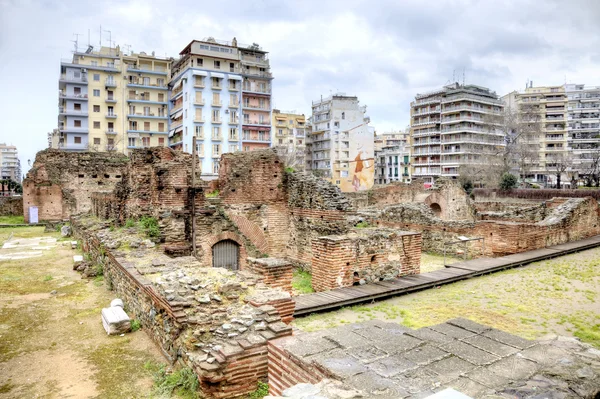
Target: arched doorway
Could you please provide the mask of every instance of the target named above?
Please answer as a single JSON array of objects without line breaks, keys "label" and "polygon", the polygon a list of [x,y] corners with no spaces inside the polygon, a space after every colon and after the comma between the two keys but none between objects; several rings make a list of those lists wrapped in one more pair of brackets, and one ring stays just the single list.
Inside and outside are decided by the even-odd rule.
[{"label": "arched doorway", "polygon": [[226,268],[232,270],[239,270],[239,245],[235,241],[231,240],[224,240],[218,242],[212,247],[213,267],[221,267]]},{"label": "arched doorway", "polygon": [[436,214],[436,216],[440,217],[441,213],[441,206],[437,203],[434,203],[430,204],[430,206],[431,210]]}]

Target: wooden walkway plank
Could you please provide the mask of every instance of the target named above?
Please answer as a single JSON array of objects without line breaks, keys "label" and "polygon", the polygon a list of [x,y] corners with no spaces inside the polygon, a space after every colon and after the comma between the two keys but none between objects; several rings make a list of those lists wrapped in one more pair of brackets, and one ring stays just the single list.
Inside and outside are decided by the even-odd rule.
[{"label": "wooden walkway plank", "polygon": [[404,276],[393,280],[380,281],[368,284],[340,288],[324,292],[305,294],[295,297],[296,305],[294,316],[299,316],[321,311],[362,303],[377,299],[381,299],[438,285],[446,284],[487,273],[524,265],[530,263],[600,246],[600,235],[581,240],[497,258],[483,258],[454,263],[445,267],[447,268],[421,274]]}]

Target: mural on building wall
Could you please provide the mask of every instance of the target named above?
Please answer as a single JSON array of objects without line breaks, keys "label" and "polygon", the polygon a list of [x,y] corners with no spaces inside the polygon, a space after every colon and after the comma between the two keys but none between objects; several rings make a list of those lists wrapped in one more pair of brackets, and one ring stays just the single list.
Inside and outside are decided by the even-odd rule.
[{"label": "mural on building wall", "polygon": [[367,190],[373,186],[375,169],[374,164],[374,148],[373,133],[369,131],[368,125],[365,124],[357,128],[349,131],[349,153],[348,176],[341,179],[340,189],[344,192],[351,192]]}]

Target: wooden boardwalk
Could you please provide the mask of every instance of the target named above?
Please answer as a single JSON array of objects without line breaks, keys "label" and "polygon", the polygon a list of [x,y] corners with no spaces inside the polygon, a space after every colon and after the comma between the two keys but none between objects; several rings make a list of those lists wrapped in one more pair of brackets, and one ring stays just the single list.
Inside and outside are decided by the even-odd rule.
[{"label": "wooden boardwalk", "polygon": [[296,305],[294,315],[296,317],[312,313],[394,296],[445,284],[477,276],[510,268],[522,266],[533,262],[551,258],[600,246],[600,235],[585,239],[526,252],[495,258],[483,258],[460,262],[449,265],[444,269],[422,274],[401,277],[393,280],[377,282],[359,286],[346,287],[323,292],[306,294],[295,297]]}]

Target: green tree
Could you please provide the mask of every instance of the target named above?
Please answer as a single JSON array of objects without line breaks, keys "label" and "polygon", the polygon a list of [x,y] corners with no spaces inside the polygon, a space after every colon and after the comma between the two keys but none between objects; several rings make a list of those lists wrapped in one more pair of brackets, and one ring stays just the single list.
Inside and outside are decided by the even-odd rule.
[{"label": "green tree", "polygon": [[517,185],[517,178],[515,175],[508,173],[504,173],[502,176],[500,183],[500,189],[503,190],[507,190],[514,189]]}]

